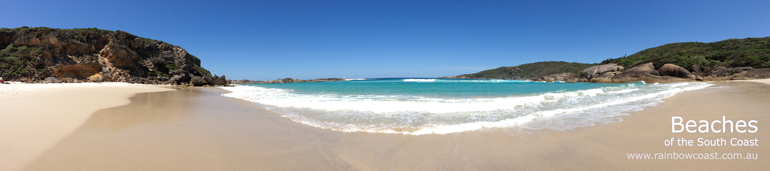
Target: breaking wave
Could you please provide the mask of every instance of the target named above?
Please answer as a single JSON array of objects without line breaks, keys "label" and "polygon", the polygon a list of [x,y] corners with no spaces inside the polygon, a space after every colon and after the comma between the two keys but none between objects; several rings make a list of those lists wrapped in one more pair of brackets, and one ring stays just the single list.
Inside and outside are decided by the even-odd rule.
[{"label": "breaking wave", "polygon": [[[223,87],[231,92],[223,96],[251,101],[256,105],[277,113],[298,123],[335,131],[348,132],[395,133],[418,135],[427,134],[444,134],[485,129],[514,127],[529,129],[546,129],[563,130],[623,121],[618,116],[660,103],[661,99],[672,96],[680,92],[705,88],[712,84],[693,82],[689,83],[647,84],[641,83],[612,84],[599,88],[569,91],[562,91],[501,97],[460,97],[454,98],[444,97],[440,98],[415,95],[349,95],[330,93],[298,93],[287,89],[269,88],[239,85],[234,87]],[[466,80],[404,79],[403,82],[470,81],[483,81],[490,82],[495,80]],[[496,80],[499,81],[515,81],[517,80]],[[537,84],[532,81],[527,84]]]}]

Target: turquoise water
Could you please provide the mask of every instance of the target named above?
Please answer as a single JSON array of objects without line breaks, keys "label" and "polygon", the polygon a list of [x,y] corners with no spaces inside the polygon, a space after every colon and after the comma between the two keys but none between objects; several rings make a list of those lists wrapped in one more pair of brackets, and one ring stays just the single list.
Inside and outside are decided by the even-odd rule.
[{"label": "turquoise water", "polygon": [[299,123],[325,129],[344,132],[398,133],[415,135],[430,134],[441,134],[482,130],[509,129],[546,129],[563,130],[623,121],[618,116],[660,103],[662,99],[683,91],[705,88],[712,84],[695,82],[691,83],[647,84],[643,82],[615,84],[577,83],[551,83],[509,80],[465,80],[398,78],[396,79],[373,79],[330,82],[275,84],[249,84],[223,88],[233,92],[223,95],[250,101],[259,106]]},{"label": "turquoise water", "polygon": [[387,78],[383,79],[375,79],[343,81],[308,83],[274,84],[245,84],[249,86],[256,86],[268,88],[289,89],[294,91],[294,93],[309,94],[331,93],[345,95],[415,95],[429,97],[454,98],[479,97],[500,97],[560,91],[570,91],[597,88],[605,86],[611,86],[611,84],[579,83],[555,83],[535,82],[515,80],[464,80],[442,79],[420,79],[398,78]]}]

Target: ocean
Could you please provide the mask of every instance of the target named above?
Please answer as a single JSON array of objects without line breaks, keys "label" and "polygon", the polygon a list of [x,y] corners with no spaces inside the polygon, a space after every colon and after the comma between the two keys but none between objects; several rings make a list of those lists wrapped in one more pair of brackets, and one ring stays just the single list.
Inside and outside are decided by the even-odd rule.
[{"label": "ocean", "polygon": [[320,128],[345,132],[397,133],[414,135],[455,133],[468,131],[502,129],[526,129],[537,130],[542,129],[565,130],[594,125],[621,122],[620,116],[660,103],[661,99],[672,96],[680,92],[705,88],[713,84],[698,82],[690,82],[659,84],[649,84],[642,82],[613,84],[605,83],[587,83],[537,82],[514,80],[468,80],[417,78],[383,78],[379,79],[350,79],[346,81],[303,83],[271,84],[246,84],[223,88],[232,92],[222,95],[250,101],[257,105],[299,123]]}]

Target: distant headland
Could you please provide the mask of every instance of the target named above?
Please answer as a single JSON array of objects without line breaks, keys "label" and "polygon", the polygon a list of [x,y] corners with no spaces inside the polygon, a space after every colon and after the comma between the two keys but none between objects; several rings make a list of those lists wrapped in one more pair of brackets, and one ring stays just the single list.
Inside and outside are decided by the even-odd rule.
[{"label": "distant headland", "polygon": [[568,82],[619,83],[643,81],[648,82],[662,82],[712,81],[733,80],[762,79],[770,78],[770,37],[758,38],[730,39],[712,43],[690,42],[668,44],[644,50],[629,56],[605,60],[597,64],[573,63],[557,61],[541,62],[532,63],[509,67],[501,67],[476,73],[445,77],[440,78],[457,79],[511,79],[553,82],[557,81]]}]

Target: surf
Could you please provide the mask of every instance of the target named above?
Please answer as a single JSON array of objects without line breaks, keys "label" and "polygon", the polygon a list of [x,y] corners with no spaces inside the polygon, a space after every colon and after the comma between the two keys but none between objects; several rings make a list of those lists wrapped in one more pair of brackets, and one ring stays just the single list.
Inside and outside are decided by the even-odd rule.
[{"label": "surf", "polygon": [[437,79],[368,79],[357,81],[347,81],[336,83],[304,83],[279,85],[255,84],[223,88],[232,92],[222,96],[247,100],[258,106],[277,113],[298,123],[331,130],[345,132],[395,133],[416,135],[453,133],[488,129],[511,128],[564,130],[623,121],[617,117],[661,102],[660,100],[680,92],[704,88],[712,85],[707,83],[646,84],[642,82],[619,84],[565,83],[546,83],[511,80],[459,80]]}]

